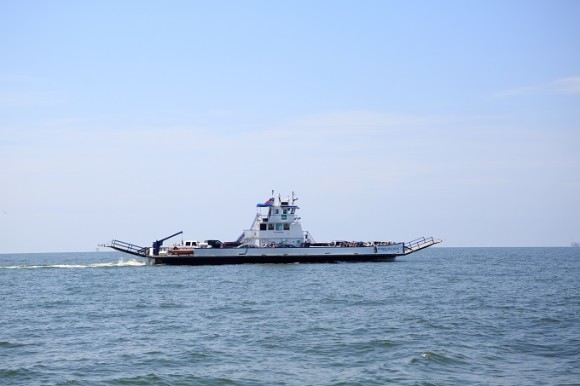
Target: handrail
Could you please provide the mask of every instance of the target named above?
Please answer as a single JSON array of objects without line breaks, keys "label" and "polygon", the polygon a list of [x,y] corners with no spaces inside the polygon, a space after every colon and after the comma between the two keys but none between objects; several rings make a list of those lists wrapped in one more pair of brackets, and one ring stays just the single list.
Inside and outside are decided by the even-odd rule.
[{"label": "handrail", "polygon": [[110,247],[114,249],[120,250],[129,253],[142,256],[146,256],[147,254],[147,247],[143,247],[133,244],[118,240],[112,240]]},{"label": "handrail", "polygon": [[428,246],[442,242],[440,240],[436,240],[432,237],[421,237],[406,243],[404,243],[404,247],[406,251],[413,251],[417,250],[422,249]]},{"label": "handrail", "polygon": [[308,240],[309,243],[315,243],[315,241],[310,232],[306,231],[303,231],[303,234],[304,240]]}]

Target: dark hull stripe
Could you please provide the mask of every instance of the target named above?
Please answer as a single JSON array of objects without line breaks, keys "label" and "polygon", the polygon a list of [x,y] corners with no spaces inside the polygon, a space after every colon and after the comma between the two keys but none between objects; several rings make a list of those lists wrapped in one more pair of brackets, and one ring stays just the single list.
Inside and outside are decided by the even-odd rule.
[{"label": "dark hull stripe", "polygon": [[397,255],[380,255],[373,254],[369,255],[347,255],[291,256],[230,256],[218,257],[214,256],[210,257],[180,256],[162,256],[151,258],[153,264],[176,265],[214,265],[237,264],[277,264],[300,263],[325,263],[348,262],[378,262],[393,261]]}]

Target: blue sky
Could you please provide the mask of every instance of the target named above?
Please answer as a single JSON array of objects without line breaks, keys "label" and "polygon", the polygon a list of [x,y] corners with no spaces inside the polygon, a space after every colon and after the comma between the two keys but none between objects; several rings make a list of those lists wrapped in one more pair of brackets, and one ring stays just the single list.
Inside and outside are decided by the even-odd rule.
[{"label": "blue sky", "polygon": [[256,202],[267,199],[271,190],[299,195],[304,227],[319,241],[336,239],[408,241],[420,235],[442,237],[446,246],[564,246],[580,239],[580,27],[580,1],[319,1],[271,2],[123,1],[0,1],[0,252],[89,251],[113,238],[143,244],[183,229],[186,238],[233,240],[252,222]]}]

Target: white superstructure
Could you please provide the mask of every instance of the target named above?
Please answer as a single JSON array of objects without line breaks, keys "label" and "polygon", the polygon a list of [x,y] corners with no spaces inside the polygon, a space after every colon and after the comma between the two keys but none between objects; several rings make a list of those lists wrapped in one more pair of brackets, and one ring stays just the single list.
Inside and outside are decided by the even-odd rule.
[{"label": "white superstructure", "polygon": [[250,229],[244,231],[240,241],[245,245],[264,248],[282,246],[288,246],[299,247],[303,246],[305,242],[311,242],[309,235],[302,230],[300,219],[297,215],[297,211],[299,207],[295,205],[296,199],[294,193],[288,199],[284,200],[279,196],[276,198],[272,197],[264,203],[257,205],[257,213],[253,223]]}]

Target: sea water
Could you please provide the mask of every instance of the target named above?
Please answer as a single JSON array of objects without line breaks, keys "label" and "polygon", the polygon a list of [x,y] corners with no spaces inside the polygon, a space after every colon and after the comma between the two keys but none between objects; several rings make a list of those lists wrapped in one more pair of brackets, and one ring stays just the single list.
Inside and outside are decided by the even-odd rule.
[{"label": "sea water", "polygon": [[143,260],[114,252],[0,255],[0,383],[10,385],[381,385],[565,385],[580,384],[580,248],[433,248],[386,263],[365,263],[201,266],[147,266]]}]

